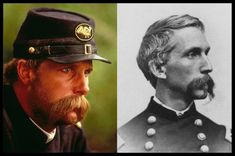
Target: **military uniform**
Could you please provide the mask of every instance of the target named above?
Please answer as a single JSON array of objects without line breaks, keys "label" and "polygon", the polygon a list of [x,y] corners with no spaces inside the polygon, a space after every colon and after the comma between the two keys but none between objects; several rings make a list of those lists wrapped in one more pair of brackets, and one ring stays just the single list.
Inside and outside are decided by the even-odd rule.
[{"label": "military uniform", "polygon": [[231,152],[231,143],[225,139],[225,135],[226,131],[225,127],[217,124],[198,112],[195,107],[194,102],[193,104],[188,111],[187,111],[182,115],[177,115],[175,112],[165,108],[159,104],[154,101],[153,97],[152,97],[148,106],[144,111],[123,126],[119,128],[118,133],[120,138],[124,142],[118,147],[118,152]]}]

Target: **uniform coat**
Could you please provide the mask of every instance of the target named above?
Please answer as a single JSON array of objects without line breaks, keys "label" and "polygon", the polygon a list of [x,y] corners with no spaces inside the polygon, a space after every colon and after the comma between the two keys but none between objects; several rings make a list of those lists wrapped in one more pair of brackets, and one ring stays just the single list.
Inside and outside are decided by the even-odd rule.
[{"label": "uniform coat", "polygon": [[154,101],[152,97],[148,106],[145,110],[127,123],[118,129],[118,133],[120,137],[124,142],[117,152],[231,152],[231,143],[225,139],[226,128],[223,126],[215,123],[197,111],[194,103],[190,108],[190,109],[181,116],[177,116],[176,113],[163,107],[159,104]]},{"label": "uniform coat", "polygon": [[45,143],[47,138],[45,134],[36,127],[30,120],[26,113],[22,109],[12,88],[8,86],[4,86],[3,91],[3,100],[4,104],[3,113],[3,152],[35,152],[39,153],[44,152],[89,152],[86,144],[86,140],[82,130],[76,126],[72,125],[68,126],[58,126],[56,129],[56,134],[53,140],[47,144]]}]

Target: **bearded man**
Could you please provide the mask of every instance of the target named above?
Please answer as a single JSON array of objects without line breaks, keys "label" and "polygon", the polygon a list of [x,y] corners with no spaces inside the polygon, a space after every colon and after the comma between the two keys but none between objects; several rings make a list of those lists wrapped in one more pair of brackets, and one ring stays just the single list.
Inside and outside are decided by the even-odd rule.
[{"label": "bearded man", "polygon": [[[3,99],[4,104],[3,111],[3,152],[38,152],[42,153],[51,152],[89,152],[89,148],[83,131],[80,122],[85,116],[88,110],[89,104],[85,97],[89,91],[89,76],[93,69],[92,60],[99,60],[110,64],[110,61],[98,55],[94,38],[95,27],[95,23],[93,19],[82,14],[66,11],[49,8],[34,8],[29,11],[26,18],[21,27],[17,37],[14,43],[13,59],[5,65],[4,77],[6,84],[3,88]],[[85,31],[87,28],[89,32]]]}]

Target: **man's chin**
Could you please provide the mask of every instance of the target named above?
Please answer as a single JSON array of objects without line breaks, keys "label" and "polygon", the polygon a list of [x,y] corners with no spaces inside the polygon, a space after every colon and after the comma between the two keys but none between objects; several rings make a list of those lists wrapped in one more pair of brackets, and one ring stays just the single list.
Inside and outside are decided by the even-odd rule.
[{"label": "man's chin", "polygon": [[62,125],[66,125],[75,124],[80,121],[81,121],[81,119],[77,113],[78,112],[72,111],[68,113],[63,117],[57,121],[57,124]]},{"label": "man's chin", "polygon": [[206,90],[197,90],[193,91],[193,92],[192,96],[193,94],[194,99],[205,99],[207,97],[208,93]]},{"label": "man's chin", "polygon": [[83,119],[78,115],[78,112],[72,111],[73,112],[69,112],[67,115],[67,119],[68,123],[75,124]]}]

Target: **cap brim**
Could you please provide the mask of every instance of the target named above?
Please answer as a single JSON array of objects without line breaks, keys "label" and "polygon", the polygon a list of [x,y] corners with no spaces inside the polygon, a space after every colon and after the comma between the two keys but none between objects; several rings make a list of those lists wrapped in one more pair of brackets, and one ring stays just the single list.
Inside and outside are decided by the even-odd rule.
[{"label": "cap brim", "polygon": [[62,63],[73,63],[82,61],[91,60],[97,60],[102,61],[102,62],[111,64],[112,63],[108,60],[96,54],[75,54],[71,55],[62,56],[54,57],[56,56],[52,57],[49,57],[47,58],[55,62]]}]

